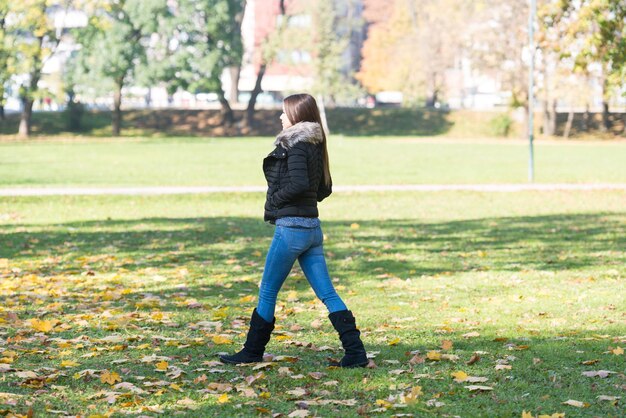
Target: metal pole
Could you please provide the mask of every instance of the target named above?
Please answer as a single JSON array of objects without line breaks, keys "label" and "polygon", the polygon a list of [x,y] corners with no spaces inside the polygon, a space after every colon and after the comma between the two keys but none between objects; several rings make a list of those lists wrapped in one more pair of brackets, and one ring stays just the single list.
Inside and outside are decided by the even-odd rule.
[{"label": "metal pole", "polygon": [[535,58],[534,24],[536,17],[536,0],[530,0],[530,9],[528,26],[529,36],[530,67],[529,72],[528,103],[528,110],[529,114],[528,125],[529,149],[529,155],[528,178],[529,182],[534,182],[534,152],[533,148],[534,134],[534,80]]}]

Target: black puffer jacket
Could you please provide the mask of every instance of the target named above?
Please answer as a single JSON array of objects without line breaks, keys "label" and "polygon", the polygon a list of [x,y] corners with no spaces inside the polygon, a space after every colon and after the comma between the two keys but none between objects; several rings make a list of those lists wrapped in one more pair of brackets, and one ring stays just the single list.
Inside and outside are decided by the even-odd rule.
[{"label": "black puffer jacket", "polygon": [[323,180],[323,137],[321,127],[317,122],[300,122],[282,131],[278,136],[274,144],[276,148],[263,160],[263,169],[268,186],[265,205],[264,220],[273,223],[279,218],[292,216],[303,217],[319,217],[317,202],[322,200],[331,194],[332,188],[326,186]]}]

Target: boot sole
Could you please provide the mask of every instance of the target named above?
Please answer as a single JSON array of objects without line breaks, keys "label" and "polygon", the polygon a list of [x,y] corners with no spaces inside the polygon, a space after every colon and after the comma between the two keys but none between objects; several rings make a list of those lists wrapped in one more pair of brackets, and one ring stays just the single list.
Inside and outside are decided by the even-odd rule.
[{"label": "boot sole", "polygon": [[241,364],[245,364],[260,363],[264,360],[252,361],[236,361],[227,359],[220,357],[219,356],[219,360],[223,363],[228,364],[236,364],[234,365]]}]

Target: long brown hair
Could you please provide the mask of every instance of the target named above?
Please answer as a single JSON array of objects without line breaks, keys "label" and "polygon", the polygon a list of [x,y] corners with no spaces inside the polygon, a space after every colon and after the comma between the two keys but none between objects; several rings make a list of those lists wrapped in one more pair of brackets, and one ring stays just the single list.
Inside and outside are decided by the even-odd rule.
[{"label": "long brown hair", "polygon": [[320,113],[315,98],[308,94],[294,94],[289,96],[284,99],[284,105],[285,113],[292,125],[305,121],[319,123],[323,139],[323,166],[324,182],[327,186],[331,186],[332,182],[329,166],[329,161],[326,136],[324,130],[321,120]]}]

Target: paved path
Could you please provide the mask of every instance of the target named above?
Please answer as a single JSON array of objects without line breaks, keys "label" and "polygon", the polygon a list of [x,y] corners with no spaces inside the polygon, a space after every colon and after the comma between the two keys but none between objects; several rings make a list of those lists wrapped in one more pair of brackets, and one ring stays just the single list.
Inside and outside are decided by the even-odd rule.
[{"label": "paved path", "polygon": [[[571,183],[567,184],[449,184],[385,185],[335,185],[332,190],[336,192],[403,191],[423,191],[427,192],[440,191],[464,191],[497,192],[546,191],[582,191],[605,190],[621,190],[626,191],[626,183],[603,183],[583,184]],[[99,188],[68,187],[62,188],[55,187],[47,188],[10,188],[0,189],[0,196],[43,196],[66,195],[147,195],[178,194],[226,193],[249,192],[265,192],[266,188],[259,186],[241,186],[227,187],[193,186],[185,187],[173,186],[171,187],[129,187]]]}]

